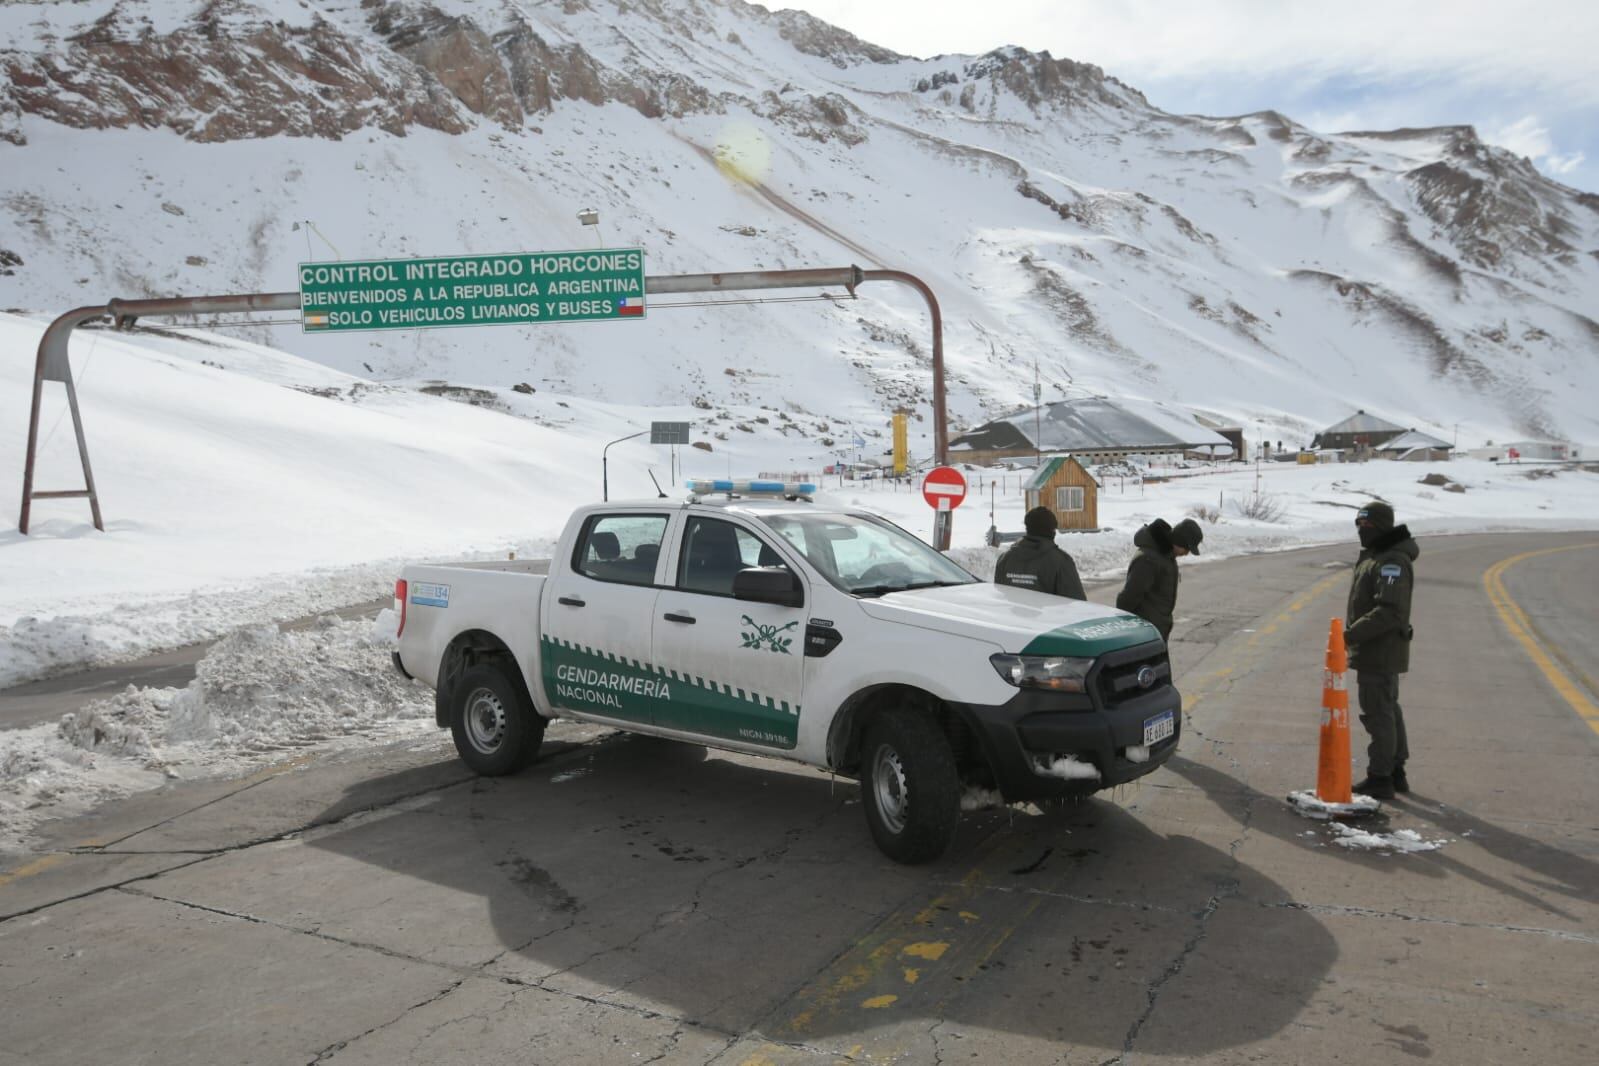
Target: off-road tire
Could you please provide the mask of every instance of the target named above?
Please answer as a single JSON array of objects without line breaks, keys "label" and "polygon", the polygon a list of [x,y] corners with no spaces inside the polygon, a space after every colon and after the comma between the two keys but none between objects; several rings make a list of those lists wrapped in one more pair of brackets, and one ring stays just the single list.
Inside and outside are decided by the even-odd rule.
[{"label": "off-road tire", "polygon": [[546,722],[531,705],[520,683],[496,663],[479,663],[464,671],[455,684],[452,701],[451,728],[456,749],[462,760],[480,776],[501,776],[517,772],[533,762],[542,744]]},{"label": "off-road tire", "polygon": [[937,720],[927,713],[897,707],[874,714],[865,732],[861,763],[862,804],[869,828],[879,848],[894,861],[906,864],[926,863],[940,857],[951,844],[959,816],[960,783],[953,752]]}]

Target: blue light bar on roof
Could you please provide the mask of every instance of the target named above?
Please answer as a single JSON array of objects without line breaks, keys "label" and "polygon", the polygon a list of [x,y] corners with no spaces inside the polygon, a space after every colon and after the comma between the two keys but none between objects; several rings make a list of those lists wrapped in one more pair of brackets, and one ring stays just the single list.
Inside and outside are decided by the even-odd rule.
[{"label": "blue light bar on roof", "polygon": [[778,480],[750,479],[690,479],[685,483],[691,494],[706,495],[723,493],[750,496],[807,497],[816,494],[817,486],[809,482],[786,482]]}]

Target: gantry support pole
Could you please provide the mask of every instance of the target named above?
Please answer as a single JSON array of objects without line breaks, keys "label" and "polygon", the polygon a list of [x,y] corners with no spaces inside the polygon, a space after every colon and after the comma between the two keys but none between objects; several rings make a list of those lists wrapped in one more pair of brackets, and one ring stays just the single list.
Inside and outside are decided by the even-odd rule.
[{"label": "gantry support pole", "polygon": [[[172,317],[188,315],[293,310],[302,307],[299,292],[135,300],[114,299],[104,306],[81,307],[56,318],[45,331],[38,349],[26,451],[19,531],[28,534],[32,499],[88,497],[96,530],[104,530],[68,356],[70,335],[77,326],[109,316],[118,328],[127,328],[142,317]],[[866,270],[853,266],[841,268],[646,276],[645,294],[667,294],[768,289],[842,287],[854,295],[856,287],[866,281],[891,281],[910,286],[923,296],[931,314],[932,342],[934,454],[939,465],[947,461],[947,432],[941,310],[928,284],[905,271]],[[66,387],[84,474],[84,490],[38,491],[33,490],[43,385],[46,380],[61,381]],[[948,524],[941,530],[935,522],[935,547],[945,551],[948,547]]]}]

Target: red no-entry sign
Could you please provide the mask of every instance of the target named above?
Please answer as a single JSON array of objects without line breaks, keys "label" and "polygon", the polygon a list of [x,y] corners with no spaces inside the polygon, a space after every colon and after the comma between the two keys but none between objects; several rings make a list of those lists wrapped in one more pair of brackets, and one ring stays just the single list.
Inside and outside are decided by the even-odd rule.
[{"label": "red no-entry sign", "polygon": [[921,487],[924,498],[930,506],[937,510],[952,510],[962,503],[967,493],[967,484],[965,478],[957,469],[946,465],[932,469],[926,476]]}]

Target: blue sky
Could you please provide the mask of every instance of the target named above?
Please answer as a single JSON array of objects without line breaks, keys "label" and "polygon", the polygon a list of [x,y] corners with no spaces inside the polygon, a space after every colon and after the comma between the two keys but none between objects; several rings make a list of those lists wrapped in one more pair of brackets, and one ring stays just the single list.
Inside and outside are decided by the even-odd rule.
[{"label": "blue sky", "polygon": [[1100,65],[1168,111],[1233,115],[1272,107],[1320,131],[1470,124],[1487,140],[1532,159],[1542,172],[1577,189],[1599,190],[1599,0],[1341,0],[1333,4],[1300,0],[986,0],[980,3],[910,0],[793,0],[781,6],[799,7],[871,41],[907,54],[980,53],[1006,43]]}]

